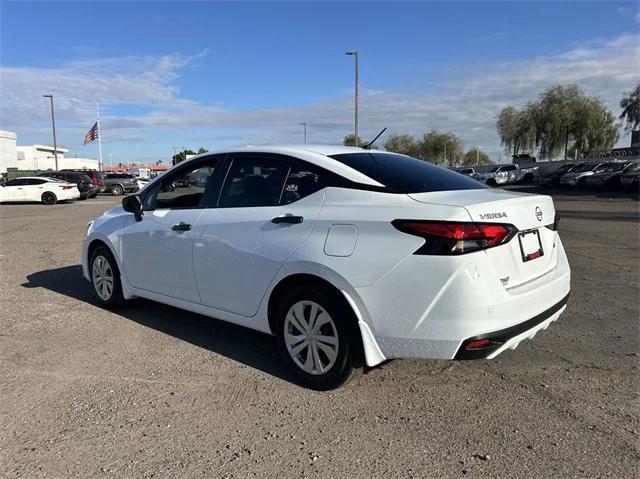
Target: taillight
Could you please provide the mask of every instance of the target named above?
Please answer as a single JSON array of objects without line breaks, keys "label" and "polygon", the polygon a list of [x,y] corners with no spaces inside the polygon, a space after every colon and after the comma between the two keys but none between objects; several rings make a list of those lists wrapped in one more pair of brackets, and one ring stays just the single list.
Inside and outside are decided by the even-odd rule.
[{"label": "taillight", "polygon": [[64,190],[66,190],[71,189],[76,185],[58,185]]},{"label": "taillight", "polygon": [[394,227],[403,232],[424,238],[426,242],[413,254],[432,255],[455,255],[468,253],[493,247],[506,243],[517,233],[517,229],[513,225],[505,224],[476,223],[468,222],[448,222],[413,220],[394,220],[392,223]]}]

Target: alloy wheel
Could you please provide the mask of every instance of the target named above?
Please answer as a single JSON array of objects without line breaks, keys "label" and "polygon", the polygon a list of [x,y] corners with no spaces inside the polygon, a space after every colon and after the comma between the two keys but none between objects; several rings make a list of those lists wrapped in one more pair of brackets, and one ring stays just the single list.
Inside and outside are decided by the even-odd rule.
[{"label": "alloy wheel", "polygon": [[49,192],[47,192],[42,195],[42,203],[46,205],[51,205],[55,203],[56,202],[56,198],[54,194]]},{"label": "alloy wheel", "polygon": [[284,327],[284,339],[287,351],[297,366],[307,373],[314,375],[320,375],[325,373],[333,367],[338,356],[339,344],[339,338],[335,323],[326,310],[321,306],[313,301],[303,300],[292,305],[285,318]]},{"label": "alloy wheel", "polygon": [[107,301],[110,299],[113,293],[114,285],[114,278],[113,271],[109,262],[104,256],[99,255],[95,257],[92,268],[92,277],[95,291],[102,300]]}]

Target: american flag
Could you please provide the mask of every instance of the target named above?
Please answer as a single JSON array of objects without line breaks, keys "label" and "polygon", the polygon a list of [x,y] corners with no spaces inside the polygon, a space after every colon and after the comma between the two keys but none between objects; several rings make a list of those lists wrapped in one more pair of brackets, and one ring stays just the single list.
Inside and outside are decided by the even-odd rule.
[{"label": "american flag", "polygon": [[98,137],[99,139],[99,133],[98,126],[97,121],[87,133],[84,138],[84,142],[85,146],[88,142],[95,141]]}]

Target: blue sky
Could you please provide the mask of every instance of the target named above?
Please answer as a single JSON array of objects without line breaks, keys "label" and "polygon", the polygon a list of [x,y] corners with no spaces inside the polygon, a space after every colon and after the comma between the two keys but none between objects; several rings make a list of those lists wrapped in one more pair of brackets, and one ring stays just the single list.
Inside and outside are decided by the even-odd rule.
[{"label": "blue sky", "polygon": [[420,134],[433,128],[454,131],[462,137],[467,147],[478,145],[496,157],[500,149],[495,130],[495,115],[504,104],[523,104],[556,82],[577,82],[587,93],[601,96],[616,113],[620,95],[639,81],[638,10],[633,2],[414,2],[317,2],[253,3],[193,2],[97,2],[1,2],[1,84],[0,128],[18,132],[19,144],[50,143],[47,105],[41,94],[55,94],[60,143],[79,156],[96,156],[95,144],[82,147],[82,137],[94,120],[96,100],[103,105],[104,152],[126,160],[154,161],[171,155],[172,146],[219,148],[246,143],[301,142],[301,121],[308,121],[310,141],[335,144],[352,129],[353,60],[343,53],[355,48],[361,52],[361,135],[367,138],[386,125],[392,132]]}]

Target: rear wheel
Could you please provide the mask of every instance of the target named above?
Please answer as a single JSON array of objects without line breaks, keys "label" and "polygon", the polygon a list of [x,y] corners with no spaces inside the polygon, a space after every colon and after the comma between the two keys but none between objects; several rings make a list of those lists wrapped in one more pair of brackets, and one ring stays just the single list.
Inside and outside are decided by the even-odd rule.
[{"label": "rear wheel", "polygon": [[126,302],[123,296],[119,270],[114,257],[106,246],[98,246],[91,255],[90,266],[91,281],[93,286],[94,293],[100,305],[108,309],[114,309],[123,305]]},{"label": "rear wheel", "polygon": [[42,204],[48,205],[52,205],[56,203],[57,202],[57,198],[55,194],[51,192],[44,192],[41,197]]},{"label": "rear wheel", "polygon": [[112,194],[116,196],[119,196],[123,194],[124,192],[122,186],[118,185],[114,185],[111,189]]},{"label": "rear wheel", "polygon": [[329,390],[342,386],[361,373],[363,369],[363,363],[356,322],[353,313],[347,305],[343,304],[334,292],[324,288],[302,286],[293,289],[284,296],[277,310],[278,332],[278,340],[281,353],[287,362],[291,371],[303,386],[318,390]]}]

